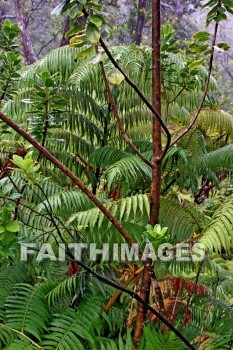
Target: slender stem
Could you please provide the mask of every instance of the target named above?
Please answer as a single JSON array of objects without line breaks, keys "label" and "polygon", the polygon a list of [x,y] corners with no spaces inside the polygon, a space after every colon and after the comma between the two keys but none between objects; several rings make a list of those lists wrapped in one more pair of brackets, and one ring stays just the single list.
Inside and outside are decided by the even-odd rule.
[{"label": "slender stem", "polygon": [[[134,90],[144,103],[151,111],[153,115],[153,118],[157,119],[159,122],[165,133],[167,137],[167,142],[163,151],[163,152],[160,157],[162,159],[165,155],[170,146],[171,139],[171,135],[166,125],[163,121],[161,117],[161,113],[160,113],[155,109],[135,83],[131,81],[131,80],[118,64],[110,52],[108,48],[102,38],[100,38],[99,42],[102,48],[103,48],[109,59],[114,66],[114,67],[118,69],[124,77],[126,81]],[[87,18],[89,16],[85,9],[83,7],[82,12],[83,12],[85,17]]]},{"label": "slender stem", "polygon": [[188,133],[195,123],[200,113],[206,98],[208,91],[210,81],[213,67],[214,55],[215,46],[217,37],[218,28],[219,24],[217,23],[216,22],[215,26],[212,44],[212,50],[210,58],[209,66],[208,70],[208,74],[204,90],[202,98],[198,108],[192,119],[190,123],[181,134],[174,139],[171,143],[170,147],[172,147],[174,145],[182,138]]},{"label": "slender stem", "polygon": [[[104,309],[105,312],[107,313],[112,306],[118,298],[121,295],[122,291],[117,291],[111,298],[105,306]],[[129,277],[125,282],[123,285],[125,288],[132,282],[134,278],[140,274],[144,270],[144,266],[143,266],[140,268],[129,276]]]},{"label": "slender stem", "polygon": [[68,250],[69,251],[66,251],[67,254],[72,260],[73,261],[77,263],[87,271],[103,283],[104,283],[113,287],[121,291],[126,293],[135,299],[159,319],[173,332],[177,335],[188,348],[192,350],[196,350],[181,333],[164,317],[157,311],[153,308],[138,295],[137,293],[130,290],[126,288],[117,282],[115,282],[104,277],[99,274],[91,269],[91,268],[82,261],[78,260],[74,260],[73,254]]},{"label": "slender stem", "polygon": [[148,165],[152,168],[153,168],[153,164],[145,157],[143,155],[137,148],[130,140],[125,130],[122,122],[119,115],[118,109],[114,100],[114,98],[111,91],[109,83],[107,79],[103,63],[101,62],[99,62],[103,78],[107,92],[110,103],[116,120],[117,120],[118,125],[122,136],[131,149]]},{"label": "slender stem", "polygon": [[26,338],[30,343],[32,345],[40,349],[42,349],[39,345],[30,338],[27,336],[22,332],[12,328],[4,324],[0,323],[0,327],[6,328],[7,329],[13,332],[18,334],[22,337]]},{"label": "slender stem", "polygon": [[185,87],[182,87],[182,88],[172,100],[168,102],[169,105],[174,102],[175,102],[178,97],[180,96],[183,91],[184,91]]},{"label": "slender stem", "polygon": [[88,196],[91,200],[103,213],[107,218],[117,229],[121,234],[128,244],[133,245],[134,241],[124,229],[117,220],[107,209],[97,198],[76,176],[45,148],[34,139],[26,132],[14,122],[0,111],[0,119],[5,122],[20,135],[33,145],[39,152],[43,154],[43,156],[49,160],[68,177]]},{"label": "slender stem", "polygon": [[[161,183],[161,160],[163,152],[162,150],[161,135],[162,128],[160,120],[153,114],[152,123],[152,147],[153,151],[152,162],[153,166],[152,175],[151,190],[150,213],[150,225],[155,226],[158,222],[159,218]],[[160,0],[152,0],[152,105],[154,110],[158,111],[159,115],[161,115],[161,76],[160,53],[160,30],[161,26],[160,19]],[[134,350],[138,349],[144,324],[146,319],[147,310],[142,303],[139,303],[137,313],[134,337]],[[140,293],[142,300],[148,303],[149,301],[151,282],[151,277],[148,269],[144,269],[142,279],[142,283]],[[153,283],[160,311],[164,314],[165,310],[162,293],[157,278],[153,282]],[[145,265],[153,268],[152,260],[148,258]]]}]

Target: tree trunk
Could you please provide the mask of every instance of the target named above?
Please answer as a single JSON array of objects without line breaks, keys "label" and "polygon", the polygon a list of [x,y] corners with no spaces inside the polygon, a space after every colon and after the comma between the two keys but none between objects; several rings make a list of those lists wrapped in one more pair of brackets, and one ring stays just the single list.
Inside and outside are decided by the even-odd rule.
[{"label": "tree trunk", "polygon": [[16,17],[19,27],[21,31],[21,36],[23,48],[23,51],[27,64],[31,64],[37,61],[37,57],[33,48],[32,43],[30,37],[26,28],[24,15],[23,12],[23,0],[14,0],[14,2]]},{"label": "tree trunk", "polygon": [[145,21],[145,15],[147,4],[147,0],[138,0],[138,4],[137,19],[135,34],[134,41],[139,47],[142,39],[142,35],[144,27]]},{"label": "tree trunk", "polygon": [[67,32],[70,28],[70,18],[71,17],[67,16],[64,27],[62,37],[60,44],[60,48],[61,47],[65,46],[69,44],[69,38],[68,40],[65,36]]},{"label": "tree trunk", "polygon": [[[155,168],[152,171],[151,197],[150,212],[150,225],[155,226],[158,222],[159,218],[161,183],[161,162],[160,158],[162,153],[161,134],[161,125],[155,116],[153,116],[152,123],[152,133],[153,155],[152,162]],[[152,0],[152,105],[161,116],[161,87],[160,64],[160,0]],[[147,310],[140,304],[138,304],[138,308],[136,322],[134,338],[134,349],[136,350],[139,345],[142,333],[142,328],[146,318]],[[141,297],[144,301],[149,302],[151,279],[148,269],[145,269],[142,277],[142,284],[140,294]],[[164,312],[163,296],[157,282],[155,288],[159,306],[161,312]],[[147,259],[146,264],[152,265],[151,259]]]}]

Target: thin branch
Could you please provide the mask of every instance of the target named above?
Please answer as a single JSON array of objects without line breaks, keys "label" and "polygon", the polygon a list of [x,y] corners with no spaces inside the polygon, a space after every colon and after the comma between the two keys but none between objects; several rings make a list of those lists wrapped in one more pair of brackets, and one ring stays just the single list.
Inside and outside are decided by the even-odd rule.
[{"label": "thin branch", "polygon": [[182,87],[182,88],[172,100],[167,103],[170,104],[176,101],[176,99],[180,96],[183,91],[184,91],[185,87]]},{"label": "thin branch", "polygon": [[114,100],[114,98],[112,94],[108,80],[106,76],[105,70],[104,67],[103,62],[101,62],[99,63],[101,70],[101,71],[105,85],[110,103],[113,110],[114,115],[116,120],[117,120],[118,125],[121,132],[121,134],[126,142],[133,151],[148,165],[152,168],[154,168],[153,164],[145,157],[143,155],[138,149],[130,140],[125,130],[122,122],[119,115],[118,109]]},{"label": "thin branch", "polygon": [[[198,282],[201,272],[204,262],[204,258],[203,260],[199,262],[199,266],[198,269],[193,286],[191,292],[188,297],[187,303],[186,306],[188,311],[191,301],[192,297],[196,291],[198,283]],[[182,325],[181,326],[182,331],[186,323],[186,319],[184,319],[184,321]]]},{"label": "thin branch", "polygon": [[39,152],[43,154],[45,158],[46,158],[59,169],[77,185],[91,200],[102,212],[106,217],[117,229],[121,234],[128,244],[133,245],[134,241],[120,224],[118,221],[108,210],[98,199],[76,176],[45,148],[41,145],[26,132],[8,117],[0,111],[0,119],[2,120],[13,129],[20,135],[35,147]]},{"label": "thin branch", "polygon": [[172,141],[170,146],[172,147],[174,145],[184,136],[188,133],[195,123],[200,113],[206,98],[208,91],[210,81],[213,67],[214,55],[214,48],[216,43],[218,28],[219,24],[217,23],[216,22],[215,26],[212,44],[212,50],[209,65],[208,74],[204,90],[202,98],[198,108],[191,121],[188,127],[178,136]]},{"label": "thin branch", "polygon": [[167,137],[167,142],[162,155],[161,159],[164,157],[170,145],[171,139],[171,135],[166,125],[161,118],[160,114],[155,110],[151,104],[144,95],[135,83],[133,83],[120,67],[111,54],[104,42],[102,38],[100,38],[100,43],[105,52],[115,68],[117,68],[124,77],[126,81],[135,91],[144,103],[151,111],[153,113],[153,117],[158,120],[165,133]]},{"label": "thin branch", "polygon": [[44,49],[50,45],[48,44],[50,44],[56,39],[59,32],[58,32],[54,34],[53,37],[53,38],[43,45],[41,47],[38,51],[37,53],[37,57],[39,57],[39,56]]},{"label": "thin branch", "polygon": [[[151,111],[153,114],[153,118],[157,119],[159,122],[165,133],[167,137],[167,142],[164,149],[162,154],[159,160],[161,160],[165,155],[170,146],[171,139],[171,135],[166,125],[163,121],[160,115],[154,108],[135,83],[131,81],[131,80],[121,68],[116,61],[110,52],[108,48],[102,38],[100,37],[99,43],[104,50],[112,64],[115,66],[124,77],[126,81],[135,91],[144,103]],[[84,8],[83,7],[82,11],[85,17],[88,18],[88,14]]]},{"label": "thin branch", "polygon": [[[119,290],[114,294],[105,306],[104,309],[104,310],[107,314],[108,312],[112,306],[121,294],[123,292]],[[144,270],[144,266],[143,266],[136,271],[132,273],[129,277],[124,283],[123,285],[125,288],[132,282],[134,278],[140,274]]]},{"label": "thin branch", "polygon": [[1,17],[0,15],[0,20],[7,19],[7,18],[11,19],[15,19],[17,17],[14,15],[2,15]]},{"label": "thin branch", "polygon": [[177,335],[188,348],[192,350],[196,350],[181,333],[165,318],[157,311],[148,304],[148,303],[141,299],[141,298],[137,293],[126,288],[117,282],[115,282],[104,277],[99,274],[91,269],[91,268],[82,261],[78,260],[75,260],[72,253],[68,250],[66,252],[68,256],[72,259],[73,262],[77,263],[87,271],[103,283],[104,283],[113,287],[121,291],[126,293],[136,300],[140,303],[153,314],[165,324],[173,333]]}]

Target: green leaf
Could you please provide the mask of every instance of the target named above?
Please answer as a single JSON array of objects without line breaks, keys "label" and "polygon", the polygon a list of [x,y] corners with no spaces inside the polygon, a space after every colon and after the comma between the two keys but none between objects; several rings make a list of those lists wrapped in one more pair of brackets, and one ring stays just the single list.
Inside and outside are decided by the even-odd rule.
[{"label": "green leaf", "polygon": [[69,16],[73,19],[77,17],[75,16],[80,17],[78,16],[82,14],[83,16],[83,12],[81,11],[83,8],[84,7],[80,4],[76,4],[78,5],[74,7],[69,11]]},{"label": "green leaf", "polygon": [[72,28],[66,32],[65,36],[68,40],[69,37],[74,35],[75,34],[79,33],[83,28],[83,24],[79,24],[81,25],[78,25]]},{"label": "green leaf", "polygon": [[188,67],[191,71],[192,70],[197,68],[204,63],[205,59],[203,59],[195,61],[188,65]]},{"label": "green leaf", "polygon": [[225,50],[223,51],[227,51],[231,48],[230,47],[227,43],[220,43],[216,46],[219,47],[221,49]]},{"label": "green leaf", "polygon": [[51,13],[52,18],[54,16],[59,16],[63,13],[66,12],[69,7],[70,3],[70,0],[65,0],[57,6]]},{"label": "green leaf", "polygon": [[91,61],[90,63],[95,64],[96,64],[103,61],[106,56],[104,52],[99,52]]},{"label": "green leaf", "polygon": [[50,78],[49,78],[45,80],[45,86],[48,87],[53,87],[55,82],[53,82],[55,81]]},{"label": "green leaf", "polygon": [[88,6],[90,6],[94,9],[99,10],[97,11],[102,11],[103,9],[103,5],[96,3],[94,1],[92,2],[88,2]]},{"label": "green leaf", "polygon": [[13,163],[19,167],[19,168],[23,168],[24,163],[24,159],[17,155],[14,155],[13,158]]},{"label": "green leaf", "polygon": [[84,41],[77,43],[73,43],[68,46],[74,48],[79,48],[87,44],[87,42],[85,39]]},{"label": "green leaf", "polygon": [[[10,252],[8,248],[6,247],[0,247],[0,255],[2,255],[4,257],[8,257],[10,254]],[[1,236],[0,238],[1,240]]]},{"label": "green leaf", "polygon": [[107,78],[109,81],[111,83],[115,85],[120,85],[123,80],[124,80],[124,76],[123,75],[118,69],[114,68],[107,76]]},{"label": "green leaf", "polygon": [[6,226],[7,231],[12,232],[18,232],[20,228],[19,223],[16,221],[11,221],[13,222],[9,222]]},{"label": "green leaf", "polygon": [[74,61],[76,61],[81,58],[83,58],[87,56],[93,52],[94,48],[95,47],[91,46],[87,48],[86,49],[78,53],[74,59]]},{"label": "green leaf", "polygon": [[199,32],[198,32],[193,35],[193,38],[199,41],[205,41],[209,40],[210,36],[210,33],[203,31]]},{"label": "green leaf", "polygon": [[82,35],[73,36],[70,40],[70,42],[71,44],[76,43],[82,41],[86,39],[86,34],[82,34]]},{"label": "green leaf", "polygon": [[103,16],[99,15],[91,15],[88,17],[88,21],[94,24],[98,27],[100,27],[104,21],[105,21]]},{"label": "green leaf", "polygon": [[98,43],[101,35],[100,31],[96,25],[90,22],[91,23],[88,23],[86,31],[86,35],[88,40],[93,43],[96,44]]},{"label": "green leaf", "polygon": [[[1,225],[0,228],[0,234],[4,233],[6,230],[6,228],[5,227]],[[0,235],[0,239],[4,238],[4,235],[2,235],[1,237]]]},{"label": "green leaf", "polygon": [[196,44],[198,43],[193,43],[189,45],[189,50],[194,53],[202,53],[206,51],[208,49],[209,45],[205,44],[207,45]]}]

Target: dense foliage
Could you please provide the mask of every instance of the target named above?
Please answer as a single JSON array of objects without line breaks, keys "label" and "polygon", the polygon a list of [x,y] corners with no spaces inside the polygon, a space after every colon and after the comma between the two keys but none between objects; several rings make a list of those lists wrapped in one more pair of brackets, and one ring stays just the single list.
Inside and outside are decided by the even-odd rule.
[{"label": "dense foliage", "polygon": [[[233,272],[232,252],[233,230],[233,199],[232,188],[233,148],[232,143],[233,119],[217,98],[220,87],[211,75],[207,96],[196,121],[185,136],[171,146],[162,161],[160,218],[157,227],[149,226],[152,171],[150,166],[134,153],[122,134],[107,93],[100,62],[104,65],[106,75],[126,133],[143,156],[151,162],[153,154],[151,131],[151,112],[128,84],[103,51],[95,54],[95,45],[99,43],[101,31],[110,29],[98,3],[92,2],[91,15],[86,24],[76,26],[74,21],[84,2],[79,0],[78,9],[72,8],[67,1],[54,10],[56,14],[69,9],[75,26],[66,35],[71,37],[71,45],[54,50],[33,65],[21,68],[20,56],[15,40],[18,34],[18,27],[7,20],[3,25],[0,41],[0,60],[2,68],[0,74],[1,112],[9,116],[77,176],[118,221],[143,250],[149,239],[156,251],[160,243],[170,242],[174,249],[182,242],[188,243],[187,256],[192,252],[193,243],[205,244],[206,254],[204,261],[181,261],[175,251],[171,261],[156,260],[154,270],[159,283],[166,309],[166,317],[196,349],[205,350],[231,349],[233,342],[232,332]],[[108,284],[104,284],[67,256],[67,261],[38,260],[36,252],[25,262],[20,261],[20,243],[50,243],[54,253],[58,254],[58,243],[95,243],[99,249],[103,243],[109,243],[111,252],[116,244],[124,241],[117,230],[92,200],[44,156],[4,123],[1,123],[0,150],[1,154],[0,193],[0,253],[1,257],[0,276],[0,349],[26,349],[133,349],[133,337],[137,308],[135,300],[125,293],[115,294],[116,290]],[[162,116],[174,140],[190,123],[199,105],[208,77],[207,55],[211,52],[209,32],[199,32],[192,37],[187,50],[179,50],[175,32],[169,24],[161,29]],[[151,68],[152,50],[148,47],[132,45],[110,47],[111,54],[122,69],[150,101],[152,87]],[[141,262],[115,261],[111,254],[107,260],[99,257],[93,262],[87,253],[82,259],[95,272],[111,281],[115,280],[136,293],[140,290],[140,274],[143,270]],[[152,312],[148,310],[148,317],[144,327],[139,349],[188,349]],[[220,11],[216,0],[211,0],[209,20],[221,21],[226,13],[232,13],[232,2],[226,5],[224,0]],[[155,287],[151,285],[150,304],[158,311]],[[221,42],[219,48],[228,49]],[[162,140],[163,147],[166,143],[164,134]]]}]

